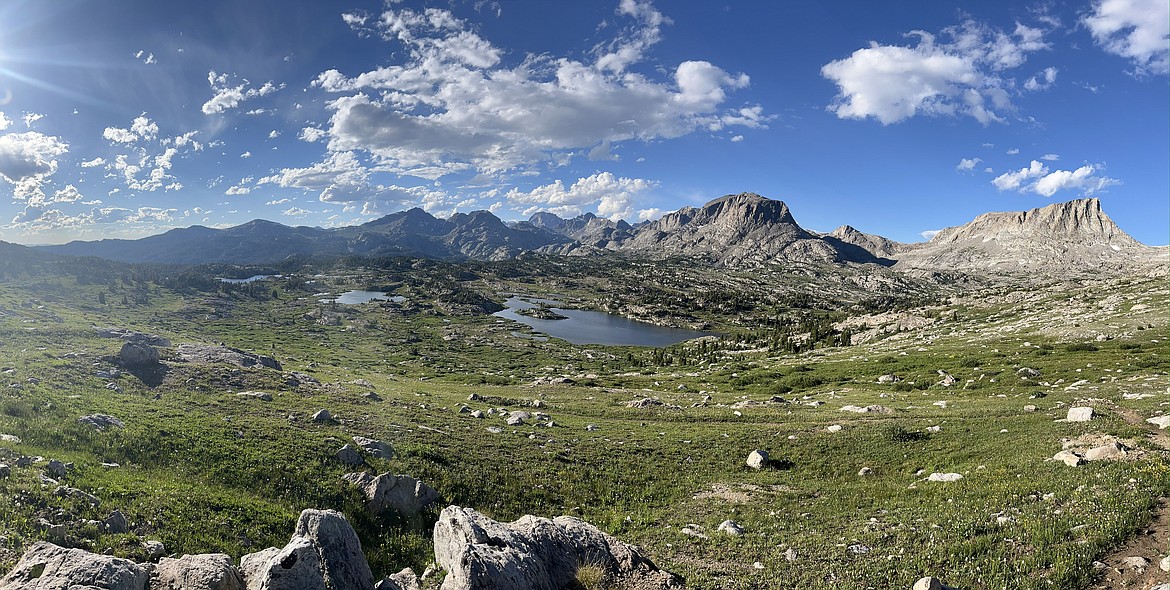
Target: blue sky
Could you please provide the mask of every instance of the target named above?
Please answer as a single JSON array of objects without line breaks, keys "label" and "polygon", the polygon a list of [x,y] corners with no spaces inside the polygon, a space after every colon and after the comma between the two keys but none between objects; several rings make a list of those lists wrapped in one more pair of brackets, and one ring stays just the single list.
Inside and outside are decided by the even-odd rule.
[{"label": "blue sky", "polygon": [[487,0],[310,2],[285,0],[172,2],[8,0],[0,12],[0,240],[31,244],[145,235],[194,224],[226,228],[258,217],[292,225],[345,226],[416,206],[439,216],[485,208],[510,221],[546,209],[567,217],[586,212],[635,222],[731,193],[750,191],[788,202],[798,223],[825,232],[843,224],[909,243],[988,211],[1022,210],[1093,195],[1122,228],[1147,245],[1170,243],[1170,41],[1170,0],[1108,0],[1019,2],[729,1],[724,2]]}]

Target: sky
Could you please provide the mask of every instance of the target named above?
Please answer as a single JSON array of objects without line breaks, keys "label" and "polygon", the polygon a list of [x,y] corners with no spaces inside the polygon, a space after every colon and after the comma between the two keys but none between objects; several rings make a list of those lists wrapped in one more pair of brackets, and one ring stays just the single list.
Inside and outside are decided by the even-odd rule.
[{"label": "sky", "polygon": [[749,0],[712,1],[574,0],[307,1],[2,0],[0,12],[0,240],[26,244],[61,243],[76,239],[135,238],[193,225],[228,227],[259,218],[291,225],[330,227],[356,224],[417,206],[439,217],[485,209],[510,222],[546,210],[567,218],[587,212],[633,223],[741,191],[785,201],[804,228],[825,233],[843,224],[908,243],[990,211],[1017,211],[1093,196],[1123,229],[1147,245],[1170,243],[1170,0],[1001,1]]}]

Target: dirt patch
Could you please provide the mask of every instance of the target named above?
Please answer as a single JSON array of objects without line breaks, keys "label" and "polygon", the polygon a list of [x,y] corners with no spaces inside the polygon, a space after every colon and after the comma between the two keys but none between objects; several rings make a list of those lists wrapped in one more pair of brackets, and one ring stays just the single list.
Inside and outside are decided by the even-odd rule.
[{"label": "dirt patch", "polygon": [[[1169,574],[1160,569],[1159,562],[1167,553],[1170,542],[1170,500],[1160,497],[1152,521],[1122,548],[1106,556],[1094,564],[1100,576],[1097,582],[1091,586],[1091,590],[1131,589],[1136,590],[1149,590],[1160,584],[1166,583]],[[1141,562],[1135,557],[1145,561],[1147,565],[1139,566]]]},{"label": "dirt patch", "polygon": [[782,485],[776,485],[762,486],[744,483],[731,485],[722,483],[712,483],[709,490],[700,491],[693,495],[693,499],[700,500],[718,499],[733,503],[747,503],[751,501],[755,494],[773,495],[784,493],[798,493],[798,490]]},{"label": "dirt patch", "polygon": [[1121,417],[1129,424],[1152,430],[1148,437],[1154,444],[1164,449],[1170,450],[1170,431],[1165,430],[1161,430],[1147,422],[1145,417],[1136,411],[1122,406],[1114,405],[1113,408],[1117,413]]}]

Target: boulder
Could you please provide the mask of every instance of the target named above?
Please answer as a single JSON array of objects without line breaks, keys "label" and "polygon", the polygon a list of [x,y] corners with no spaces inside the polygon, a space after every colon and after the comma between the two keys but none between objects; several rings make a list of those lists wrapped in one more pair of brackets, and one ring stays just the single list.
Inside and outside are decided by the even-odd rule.
[{"label": "boulder", "polygon": [[0,478],[8,478],[11,474],[11,469],[9,465],[5,463],[0,463]]},{"label": "boulder", "polygon": [[1155,417],[1146,419],[1146,422],[1154,425],[1163,430],[1170,428],[1170,415],[1163,415]]},{"label": "boulder", "polygon": [[92,414],[78,418],[78,422],[88,425],[102,432],[108,427],[124,428],[125,424],[120,420],[111,416],[102,414]]},{"label": "boulder", "polygon": [[40,540],[29,548],[10,572],[0,580],[0,590],[25,590],[78,589],[100,588],[104,590],[146,590],[150,578],[148,566],[144,567],[129,560],[103,555],[94,554],[80,549],[68,549]]},{"label": "boulder", "polygon": [[319,423],[328,423],[333,421],[332,414],[326,409],[321,409],[312,415],[312,421]]},{"label": "boulder", "polygon": [[1127,455],[1127,449],[1119,443],[1112,442],[1107,444],[1092,448],[1088,450],[1084,453],[1084,459],[1087,461],[1113,460],[1121,459]]},{"label": "boulder", "polygon": [[386,459],[391,459],[394,455],[393,448],[388,444],[379,440],[372,439],[360,436],[355,436],[351,439],[367,453],[372,457]]},{"label": "boulder", "polygon": [[1071,422],[1086,422],[1091,420],[1094,415],[1094,410],[1090,407],[1073,407],[1068,410],[1067,414],[1066,421]]},{"label": "boulder", "polygon": [[913,590],[944,590],[945,586],[937,579],[932,577],[923,577],[915,582],[913,586]]},{"label": "boulder", "polygon": [[306,509],[301,513],[290,542],[282,549],[271,548],[241,557],[241,570],[249,590],[372,590],[374,586],[373,575],[361,549],[360,542],[355,532],[341,513],[331,510]]},{"label": "boulder", "polygon": [[68,469],[64,463],[55,459],[51,459],[46,466],[46,473],[47,475],[56,479],[60,479],[65,477]]},{"label": "boulder", "polygon": [[886,384],[899,382],[901,379],[893,374],[885,374],[878,377],[877,382],[881,384]]},{"label": "boulder", "polygon": [[375,586],[375,590],[421,590],[421,584],[419,579],[412,569],[406,568],[399,572],[391,575],[378,582]]},{"label": "boulder", "polygon": [[272,401],[273,397],[269,392],[255,391],[244,391],[236,394],[238,397],[247,399],[248,398],[256,399],[262,401]]},{"label": "boulder", "polygon": [[494,521],[471,509],[451,506],[444,509],[434,529],[435,560],[447,573],[440,590],[491,590],[502,588],[513,590],[551,590],[575,586],[578,569],[586,564],[611,586],[653,590],[682,588],[681,583],[673,574],[660,570],[633,547],[576,518],[562,516],[552,520],[528,515],[508,524]]},{"label": "boulder", "polygon": [[1041,374],[1038,370],[1028,367],[1022,367],[1017,370],[1017,375],[1023,378],[1035,378],[1040,376]]},{"label": "boulder", "polygon": [[233,565],[231,557],[225,554],[200,554],[198,555],[184,555],[179,558],[161,558],[155,567],[150,586],[151,590],[244,590],[245,586],[242,577]]},{"label": "boulder", "polygon": [[1060,461],[1069,466],[1075,467],[1080,465],[1084,462],[1083,457],[1071,451],[1063,450],[1052,457],[1053,460]]},{"label": "boulder", "polygon": [[769,460],[768,453],[763,450],[756,449],[749,454],[746,460],[746,465],[754,469],[760,469],[766,466]]},{"label": "boulder", "polygon": [[361,489],[367,500],[367,508],[372,512],[379,515],[393,510],[408,520],[416,519],[425,509],[442,500],[440,494],[428,485],[407,475],[394,475],[387,472],[375,477],[365,472],[345,474],[342,478]]},{"label": "boulder", "polygon": [[742,526],[732,520],[725,520],[718,526],[718,531],[728,535],[737,537],[742,536],[745,532]]},{"label": "boulder", "polygon": [[346,444],[335,453],[335,458],[342,463],[348,466],[359,466],[365,463],[364,458],[359,450],[352,445]]},{"label": "boulder", "polygon": [[936,482],[953,482],[963,479],[962,475],[958,473],[939,473],[932,473],[928,476],[927,481]]},{"label": "boulder", "polygon": [[113,534],[120,534],[127,533],[130,528],[129,522],[125,515],[118,510],[114,510],[105,520],[102,521],[107,531]]},{"label": "boulder", "polygon": [[158,350],[155,347],[148,344],[128,341],[123,344],[118,356],[120,362],[123,366],[130,367],[143,367],[152,366],[158,363],[160,358]]},{"label": "boulder", "polygon": [[858,472],[857,475],[861,477],[867,477],[873,475],[873,469],[869,467],[861,467]]}]

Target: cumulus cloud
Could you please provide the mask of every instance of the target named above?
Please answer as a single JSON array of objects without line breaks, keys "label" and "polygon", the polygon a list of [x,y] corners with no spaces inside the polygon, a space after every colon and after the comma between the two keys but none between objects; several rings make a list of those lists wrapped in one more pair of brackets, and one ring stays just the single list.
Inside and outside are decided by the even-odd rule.
[{"label": "cumulus cloud", "polygon": [[1170,74],[1170,18],[1166,17],[1170,9],[1170,0],[1100,0],[1094,4],[1093,11],[1082,19],[1096,42],[1107,52],[1129,59],[1139,74]]},{"label": "cumulus cloud", "polygon": [[282,210],[282,215],[288,216],[299,217],[311,214],[312,211],[305,209],[297,207],[291,207],[283,211]]},{"label": "cumulus cloud", "polygon": [[1049,153],[1044,155],[1039,159],[1049,161],[1058,161],[1060,158],[1059,154]]},{"label": "cumulus cloud", "polygon": [[0,112],[0,132],[6,129],[12,124],[12,120],[7,117],[3,112]]},{"label": "cumulus cloud", "polygon": [[114,143],[128,144],[136,142],[140,140],[152,140],[156,139],[159,129],[156,123],[152,122],[144,113],[133,120],[129,129],[114,127],[107,127],[103,132],[103,138]]},{"label": "cumulus cloud", "polygon": [[1015,110],[1009,95],[1010,84],[1001,77],[1002,72],[1021,66],[1032,52],[1048,48],[1041,29],[1019,24],[1009,33],[969,20],[958,26],[944,29],[941,35],[948,41],[942,42],[933,34],[923,31],[913,31],[907,35],[918,40],[913,46],[882,45],[875,42],[846,58],[830,62],[822,67],[821,75],[838,85],[838,93],[828,108],[840,118],[873,118],[887,125],[918,115],[939,116],[971,116],[983,124],[1004,121],[1004,116]]},{"label": "cumulus cloud", "polygon": [[527,193],[513,188],[504,196],[512,205],[522,207],[522,215],[529,216],[539,211],[547,211],[562,217],[573,217],[595,207],[598,215],[615,220],[635,216],[634,204],[638,197],[658,186],[657,181],[617,177],[607,171],[576,180],[568,189],[560,179],[551,184],[536,187]]},{"label": "cumulus cloud", "polygon": [[276,85],[271,81],[264,83],[260,88],[250,88],[251,84],[247,79],[237,84],[232,81],[234,77],[211,70],[208,75],[208,81],[215,95],[202,105],[202,112],[208,115],[219,114],[237,107],[245,101],[260,96],[266,96],[284,88],[285,84]]},{"label": "cumulus cloud", "polygon": [[924,239],[928,240],[932,239],[943,230],[925,230],[919,233]]},{"label": "cumulus cloud", "polygon": [[993,179],[992,184],[1000,191],[1014,190],[1021,193],[1030,192],[1047,197],[1064,190],[1074,191],[1085,196],[1090,196],[1111,186],[1120,184],[1119,180],[1097,175],[1100,167],[1090,163],[1073,170],[1052,170],[1037,160],[1032,160],[1028,167],[1015,171],[1007,172]]},{"label": "cumulus cloud", "polygon": [[25,113],[22,117],[23,122],[27,128],[31,128],[35,122],[39,121],[40,119],[44,118],[45,114],[35,113]]},{"label": "cumulus cloud", "polygon": [[961,173],[968,173],[973,172],[976,167],[982,160],[976,157],[977,158],[965,158],[961,159],[960,163],[956,166],[956,170]]},{"label": "cumulus cloud", "polygon": [[9,182],[14,184],[24,180],[36,178],[44,179],[56,172],[58,165],[58,157],[68,152],[68,144],[55,136],[50,136],[37,132],[23,132],[0,135],[0,175]]},{"label": "cumulus cloud", "polygon": [[684,61],[656,79],[630,71],[630,66],[644,59],[644,52],[656,42],[658,28],[670,22],[646,1],[624,0],[618,8],[618,17],[634,21],[611,41],[593,48],[594,63],[547,55],[529,55],[519,64],[504,64],[503,52],[445,9],[429,9],[421,12],[392,6],[376,20],[349,19],[351,25],[406,48],[404,61],[349,77],[334,69],[321,73],[312,85],[340,96],[329,104],[332,113],[327,130],[302,129],[301,138],[311,142],[328,136],[328,149],[335,152],[364,151],[385,171],[431,179],[469,169],[489,176],[546,162],[563,163],[604,143],[675,138],[699,130],[719,129],[730,126],[763,127],[768,119],[761,108],[750,105],[731,111],[722,107],[729,93],[749,84],[747,75],[730,73],[706,61]]}]

